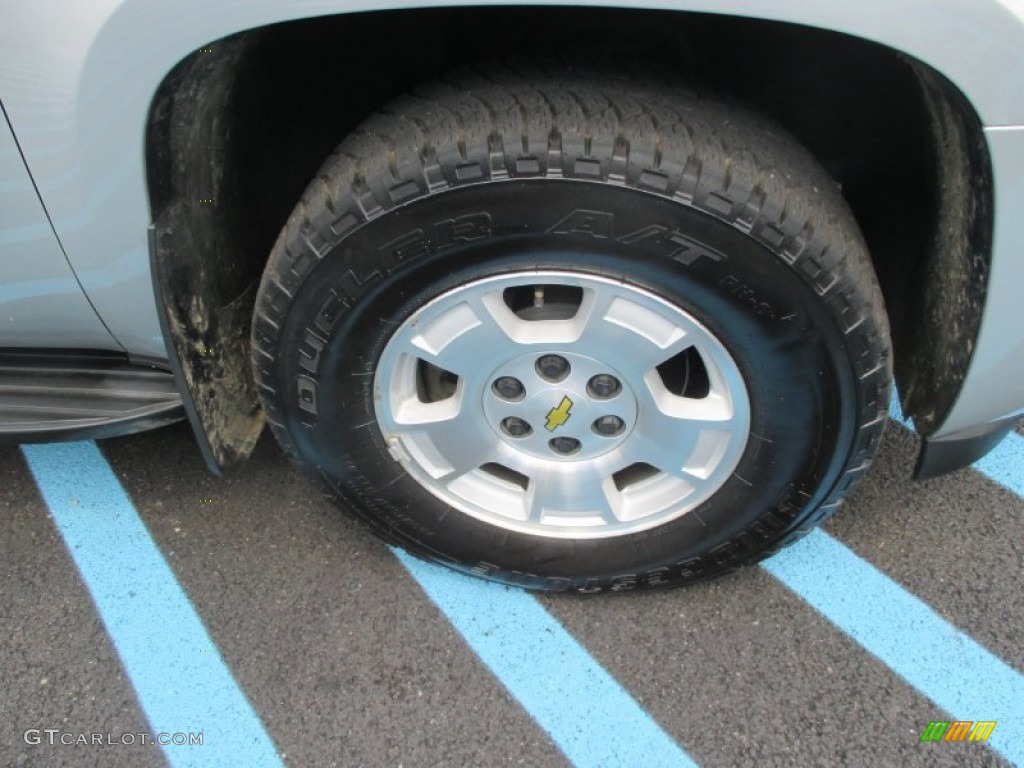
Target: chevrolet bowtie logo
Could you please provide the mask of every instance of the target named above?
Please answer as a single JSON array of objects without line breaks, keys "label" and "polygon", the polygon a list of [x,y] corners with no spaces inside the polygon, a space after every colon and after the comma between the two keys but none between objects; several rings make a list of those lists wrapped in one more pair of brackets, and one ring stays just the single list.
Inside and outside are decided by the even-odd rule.
[{"label": "chevrolet bowtie logo", "polygon": [[549,431],[553,431],[568,421],[570,417],[570,413],[573,403],[568,396],[564,396],[558,406],[550,410],[547,414],[545,427]]}]

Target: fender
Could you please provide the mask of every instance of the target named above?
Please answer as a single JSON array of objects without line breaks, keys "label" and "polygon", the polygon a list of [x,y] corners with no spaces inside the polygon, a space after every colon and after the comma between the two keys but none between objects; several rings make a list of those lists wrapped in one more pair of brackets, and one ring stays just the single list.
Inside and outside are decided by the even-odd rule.
[{"label": "fender", "polygon": [[[172,6],[158,0],[108,0],[99,4],[63,0],[47,9],[27,7],[9,19],[0,58],[0,94],[52,221],[86,294],[120,345],[134,356],[164,359],[178,357],[161,327],[161,310],[155,297],[146,234],[154,215],[147,209],[146,130],[151,104],[162,82],[180,60],[212,40],[279,22],[328,15],[410,8],[400,0],[258,0],[236,4],[213,4],[199,0],[182,0]],[[1022,143],[1011,127],[1024,124],[1024,4],[1018,0],[957,0],[923,11],[921,4],[907,0],[865,0],[859,4],[830,0],[810,4],[795,0],[652,0],[635,2],[593,0],[585,6],[686,11],[765,19],[832,30],[890,46],[928,64],[958,88],[985,124],[1000,153],[1016,156]],[[1004,218],[996,221],[990,285],[1019,285],[1024,275],[1024,263],[1017,252],[1022,238],[1014,223]],[[1004,381],[1024,378],[1024,362],[990,346],[976,349],[970,369]],[[1006,417],[1007,413],[982,401],[954,409],[947,425],[936,425],[935,435],[948,434],[973,423]],[[990,327],[1017,314],[1005,289],[997,302],[986,304],[984,323]],[[1020,177],[1013,173],[994,179],[997,189],[1019,186]],[[413,4],[417,8],[444,7],[452,4],[430,0]],[[963,55],[972,48],[985,55]]]},{"label": "fender", "polygon": [[[452,5],[434,0],[411,3],[400,0],[255,0],[243,3],[211,3],[204,0],[108,0],[96,4],[65,0],[45,6],[26,6],[5,20],[4,46],[0,46],[0,95],[58,234],[89,298],[117,340],[135,355],[166,357],[148,274],[146,184],[142,163],[148,109],[161,82],[181,58],[212,40],[273,23],[322,15]],[[769,19],[834,30],[887,45],[924,61],[954,83],[966,96],[986,126],[1024,125],[1024,4],[1018,0],[956,0],[927,8],[909,0],[822,0],[812,3],[796,0],[646,0],[642,2],[591,0],[585,5],[690,11]],[[109,278],[111,261],[118,265],[119,279]],[[974,47],[979,55],[964,54]]]}]

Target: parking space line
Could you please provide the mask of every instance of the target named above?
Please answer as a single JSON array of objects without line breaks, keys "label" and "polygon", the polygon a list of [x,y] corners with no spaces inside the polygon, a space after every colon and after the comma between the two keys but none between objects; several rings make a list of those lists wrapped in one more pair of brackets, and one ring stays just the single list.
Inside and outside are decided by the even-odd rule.
[{"label": "parking space line", "polygon": [[137,513],[132,502],[94,442],[21,446],[24,457],[115,647],[152,730],[152,734],[203,733],[203,745],[160,745],[166,759],[173,768],[233,765],[282,766],[275,745],[219,654],[207,631]]},{"label": "parking space line", "polygon": [[[926,697],[956,717],[964,719],[991,719],[999,721],[998,732],[987,743],[1014,764],[1024,765],[1024,676],[937,614],[933,609],[820,528],[761,565]],[[970,467],[1024,498],[1024,438],[1012,431],[991,451]],[[890,404],[890,418],[906,429],[913,431],[913,421],[905,417],[894,391]]]},{"label": "parking space line", "polygon": [[[219,655],[210,637],[105,458],[93,442],[22,446],[26,461],[127,672],[154,733],[204,732],[203,747],[161,745],[172,767],[231,764],[282,766],[275,745]],[[697,766],[691,757],[530,593],[459,574],[392,551],[475,653],[574,765]],[[1024,676],[942,617],[927,604],[823,530],[817,530],[761,565],[764,569],[928,699],[955,717],[999,721],[987,744],[1011,762],[1024,765]],[[973,468],[1024,497],[1024,438],[1014,433]],[[890,414],[906,426],[895,400]]]},{"label": "parking space line", "polygon": [[821,529],[816,530],[762,564],[763,568],[934,703],[959,719],[999,721],[987,744],[1013,763],[1024,764],[1024,676],[937,614],[932,608]]},{"label": "parking space line", "polygon": [[[1013,763],[1024,765],[1024,676],[938,614],[931,607],[823,530],[817,529],[760,565],[924,696],[959,719],[999,721],[987,744]],[[1024,439],[1012,432],[990,455],[972,467],[1021,496],[1024,485]],[[910,430],[913,423],[904,417],[895,393],[890,404],[890,417]]]},{"label": "parking space line", "polygon": [[685,768],[697,765],[666,733],[640,705],[533,596],[521,590],[477,579],[417,560],[399,549],[394,550],[396,556],[473,650],[574,765],[582,767],[631,766]]},{"label": "parking space line", "polygon": [[1024,497],[1024,438],[1015,432],[1011,432],[994,449],[971,466],[1015,493],[1019,496]]}]

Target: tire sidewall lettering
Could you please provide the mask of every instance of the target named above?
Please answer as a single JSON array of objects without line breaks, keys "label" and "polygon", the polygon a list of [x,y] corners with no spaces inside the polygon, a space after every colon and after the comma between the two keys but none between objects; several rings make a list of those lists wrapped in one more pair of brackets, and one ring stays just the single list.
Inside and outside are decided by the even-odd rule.
[{"label": "tire sidewall lettering", "polygon": [[[302,392],[296,404],[307,414],[307,424],[312,424],[316,417],[316,380],[322,348],[316,347],[317,342],[329,343],[341,314],[355,303],[364,299],[376,283],[403,266],[454,248],[485,247],[488,240],[500,236],[495,229],[495,221],[501,222],[501,232],[528,230],[488,210],[472,210],[455,217],[445,216],[428,225],[407,230],[376,247],[377,259],[366,265],[366,276],[360,279],[355,268],[349,271],[321,304],[313,325],[306,328],[304,343],[296,348],[296,363],[304,371],[295,381],[296,390]],[[613,210],[564,209],[548,217],[556,220],[553,224],[530,228],[566,239],[570,247],[581,238],[624,245],[650,255],[669,259],[696,274],[713,276],[706,286],[727,297],[734,306],[765,322],[775,322],[780,315],[768,301],[759,299],[752,289],[728,270],[729,256],[681,231],[679,227],[653,221],[637,226],[634,222],[624,231]],[[335,253],[325,257],[343,259],[354,266],[366,260],[366,249],[340,248],[341,243],[335,243]],[[795,313],[783,313],[785,320],[791,320]]]}]

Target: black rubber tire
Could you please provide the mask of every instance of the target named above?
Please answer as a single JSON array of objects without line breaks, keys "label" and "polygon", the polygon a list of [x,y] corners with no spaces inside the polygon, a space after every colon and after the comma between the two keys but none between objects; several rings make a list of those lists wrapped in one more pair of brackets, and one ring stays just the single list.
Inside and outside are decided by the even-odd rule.
[{"label": "black rubber tire", "polygon": [[[672,87],[601,75],[542,71],[534,65],[495,64],[460,73],[394,102],[354,131],[326,162],[300,201],[272,251],[258,294],[253,326],[253,366],[270,424],[280,444],[342,504],[386,540],[422,557],[493,579],[543,590],[589,592],[675,585],[720,573],[769,555],[833,513],[869,464],[886,420],[891,375],[887,318],[865,244],[836,186],[801,147],[777,127],[737,107]],[[375,421],[372,382],[376,363],[393,329],[419,307],[445,290],[486,275],[542,267],[611,275],[655,292],[696,316],[724,343],[744,373],[751,402],[751,437],[735,472],[709,502],[653,530],[604,539],[566,540],[512,533],[450,509],[410,478],[389,455]]]}]

